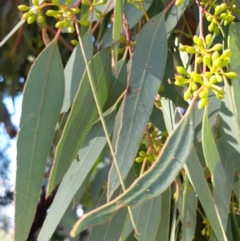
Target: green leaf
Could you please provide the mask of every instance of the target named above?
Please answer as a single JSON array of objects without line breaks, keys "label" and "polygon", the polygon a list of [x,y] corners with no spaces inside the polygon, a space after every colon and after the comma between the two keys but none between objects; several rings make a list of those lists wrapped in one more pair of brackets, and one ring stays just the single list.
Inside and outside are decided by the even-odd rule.
[{"label": "green leaf", "polygon": [[[125,4],[124,8],[124,12],[126,16],[127,22],[128,20],[128,25],[130,29],[134,27],[144,15],[144,11],[142,10],[137,9],[135,5],[133,4]],[[147,11],[151,5],[153,1],[154,0],[144,0],[142,3],[144,7],[145,11]]]},{"label": "green leaf", "polygon": [[169,38],[169,37],[179,21],[184,12],[189,4],[189,0],[184,0],[181,6],[179,6],[173,5],[168,14],[165,25],[166,25],[166,30],[167,38]]},{"label": "green leaf", "polygon": [[[102,125],[99,120],[92,128],[85,140],[83,144],[83,147],[79,150],[78,155],[80,160],[75,159],[72,163],[65,175],[59,187],[53,202],[43,225],[39,234],[38,239],[42,241],[46,240],[46,241],[50,240],[51,237],[61,219],[68,207],[71,201],[76,193],[83,183],[88,174],[92,168],[101,152],[106,144],[106,138],[103,131]],[[106,122],[108,129],[109,133],[111,133],[114,124],[115,116],[115,111],[109,114],[106,118]]]},{"label": "green leaf", "polygon": [[135,233],[135,236],[138,241],[146,241],[146,240],[150,241],[154,241],[156,240],[156,236],[158,229],[158,227],[160,223],[161,215],[162,208],[161,195],[158,196],[143,203],[139,208],[139,206],[135,209],[138,209],[137,215],[138,216],[134,215],[134,220],[136,221],[136,225],[139,231],[139,234]]},{"label": "green leaf", "polygon": [[64,97],[64,75],[61,57],[58,48],[57,42],[53,40],[43,51],[35,61],[31,69],[24,89],[20,127],[17,144],[17,173],[16,182],[15,205],[15,241],[26,241],[34,218],[42,183],[46,163],[52,144],[56,125],[58,120]]},{"label": "green leaf", "polygon": [[[64,71],[65,77],[65,91],[64,100],[61,112],[67,112],[69,109],[74,99],[78,89],[80,82],[82,79],[85,73],[85,64],[83,59],[83,55],[79,45],[77,45],[73,51],[67,63]],[[89,30],[83,37],[82,40],[84,48],[84,51],[86,55],[88,61],[90,61],[92,57],[93,51],[93,47],[92,34]]]},{"label": "green leaf", "polygon": [[151,116],[150,117],[150,121],[159,129],[157,130],[164,131],[166,130],[166,128],[164,120],[162,111],[154,106],[152,110]]},{"label": "green leaf", "polygon": [[[125,179],[131,167],[138,149],[138,145],[150,116],[154,100],[161,82],[163,75],[167,57],[167,43],[165,34],[164,15],[165,14],[161,13],[158,15],[145,25],[139,35],[137,43],[134,49],[134,53],[131,72],[130,75],[129,87],[129,92],[125,97],[123,111],[121,118],[121,124],[116,145],[116,158],[118,162],[121,175]],[[109,199],[119,185],[119,179],[114,165],[113,165],[110,172],[108,185],[108,197]]]},{"label": "green leaf", "polygon": [[122,194],[112,201],[90,212],[82,217],[75,225],[71,233],[72,237],[76,235],[87,227],[108,221],[116,211],[125,206],[132,206],[141,204],[143,202],[159,195],[167,189],[174,179],[184,164],[192,148],[193,142],[193,125],[189,112],[181,120],[167,140],[159,156],[156,161],[148,171],[134,181],[132,185]]},{"label": "green leaf", "polygon": [[[68,120],[64,128],[63,134],[58,144],[56,151],[53,168],[52,167],[48,188],[48,193],[50,193],[54,188],[61,180],[71,163],[73,161],[82,145],[83,142],[90,130],[93,124],[98,118],[98,113],[87,74],[85,74],[82,80],[75,98],[74,100]],[[91,62],[89,66],[92,70],[93,78],[96,82],[97,89],[101,106],[104,106],[108,96],[109,88],[111,82],[113,78],[112,74],[111,63],[111,57],[110,52],[107,48],[96,55]]]},{"label": "green leaf", "polygon": [[161,196],[162,198],[162,207],[160,224],[158,228],[158,231],[156,235],[156,241],[159,240],[168,240],[169,236],[170,226],[170,220],[171,214],[170,216],[171,206],[171,185],[168,189],[163,192]]},{"label": "green leaf", "polygon": [[218,241],[227,241],[223,226],[222,226],[219,215],[216,210],[216,208],[214,204],[214,201],[209,188],[208,184],[206,180],[203,172],[202,167],[198,159],[197,154],[195,148],[193,148],[189,156],[185,166],[186,171],[191,182],[201,203],[201,204],[213,230],[218,239]]},{"label": "green leaf", "polygon": [[206,163],[209,169],[210,169],[212,182],[214,188],[213,191],[213,195],[215,204],[220,217],[222,226],[223,226],[224,230],[226,230],[229,210],[229,203],[223,190],[224,187],[227,179],[226,176],[217,148],[209,122],[208,117],[208,112],[206,107],[204,114],[203,121],[202,139],[204,158],[205,156]]}]

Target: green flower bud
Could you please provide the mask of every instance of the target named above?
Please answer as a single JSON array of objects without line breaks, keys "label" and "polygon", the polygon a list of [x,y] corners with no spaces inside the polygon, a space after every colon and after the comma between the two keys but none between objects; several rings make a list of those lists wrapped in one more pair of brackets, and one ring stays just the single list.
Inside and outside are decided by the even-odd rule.
[{"label": "green flower bud", "polygon": [[209,32],[213,32],[214,31],[215,23],[213,20],[208,27]]},{"label": "green flower bud", "polygon": [[80,9],[78,8],[71,8],[71,12],[74,14],[78,14],[80,11]]},{"label": "green flower bud", "polygon": [[31,12],[27,12],[23,14],[22,19],[26,20],[31,16],[34,14]]},{"label": "green flower bud", "polygon": [[219,52],[218,51],[214,51],[216,52],[213,52],[212,57],[212,61],[216,60],[219,56]]},{"label": "green flower bud", "polygon": [[210,69],[211,67],[211,57],[210,57],[206,55],[203,57],[203,63],[209,67]]},{"label": "green flower bud", "polygon": [[74,26],[69,26],[67,29],[68,32],[70,33],[74,33],[75,31],[75,30]]},{"label": "green flower bud", "polygon": [[229,49],[225,49],[222,54],[221,57],[222,58],[231,57],[232,53],[233,52]]},{"label": "green flower bud", "polygon": [[183,52],[185,52],[188,46],[187,45],[183,45],[179,47],[179,50]]},{"label": "green flower bud", "polygon": [[213,66],[216,68],[221,68],[222,66],[222,59],[220,58],[216,58],[213,62]]},{"label": "green flower bud", "polygon": [[198,85],[194,83],[192,83],[191,86],[192,91],[196,91],[198,89]]},{"label": "green flower bud", "polygon": [[216,72],[215,74],[217,82],[219,82],[219,83],[223,81],[223,79],[221,75]]},{"label": "green flower bud", "polygon": [[175,5],[177,6],[181,6],[183,2],[183,0],[176,0]]},{"label": "green flower bud", "polygon": [[222,59],[222,65],[221,66],[222,68],[229,65],[230,61],[230,58],[226,58]]},{"label": "green flower bud", "polygon": [[223,11],[227,9],[227,4],[226,3],[222,3],[220,6],[222,10]]},{"label": "green flower bud", "polygon": [[230,23],[231,22],[236,18],[232,15],[228,15],[223,19],[226,21]]},{"label": "green flower bud", "polygon": [[193,71],[193,72],[190,73],[190,76],[193,81],[201,84],[202,82],[202,76],[199,74]]},{"label": "green flower bud", "polygon": [[42,15],[38,15],[36,20],[38,24],[39,23],[43,23],[45,20],[43,16]]},{"label": "green flower bud", "polygon": [[227,72],[229,73],[224,73],[225,76],[230,79],[233,79],[237,78],[238,74],[237,76],[237,73],[233,72]]},{"label": "green flower bud", "polygon": [[186,50],[187,53],[191,54],[195,54],[196,52],[194,48],[192,47],[187,47]]},{"label": "green flower bud", "polygon": [[212,51],[218,51],[222,49],[222,44],[216,44],[210,49],[208,50]]},{"label": "green flower bud", "polygon": [[215,35],[219,35],[219,33],[220,31],[218,26],[216,25],[215,24],[214,29],[213,31]]},{"label": "green flower bud", "polygon": [[206,98],[201,98],[199,102],[198,103],[198,107],[199,109],[203,109],[208,103],[208,99]]},{"label": "green flower bud", "polygon": [[139,156],[144,157],[148,156],[146,155],[148,154],[144,151],[140,151],[139,154]]},{"label": "green flower bud", "polygon": [[45,14],[48,16],[53,16],[57,14],[59,14],[59,12],[57,11],[51,10],[47,10]]},{"label": "green flower bud", "polygon": [[134,160],[139,163],[143,162],[144,158],[140,157],[138,157]]},{"label": "green flower bud", "polygon": [[206,15],[208,16],[206,17],[208,22],[212,22],[214,18],[214,17],[210,15]]},{"label": "green flower bud", "polygon": [[56,28],[63,28],[64,26],[64,21],[58,21],[55,25]]},{"label": "green flower bud", "polygon": [[209,43],[211,43],[213,38],[212,34],[208,34],[205,38],[205,43],[206,41],[207,46],[211,44]]},{"label": "green flower bud", "polygon": [[39,1],[37,0],[32,0],[32,4],[36,6],[39,6]]},{"label": "green flower bud", "polygon": [[204,73],[204,77],[208,79],[212,76],[212,73],[207,71],[207,72]]},{"label": "green flower bud", "polygon": [[178,73],[184,75],[188,76],[189,75],[185,68],[181,66],[177,66],[176,69]]},{"label": "green flower bud", "polygon": [[76,46],[77,44],[78,46],[78,41],[76,40],[71,40],[71,44]]},{"label": "green flower bud", "polygon": [[215,84],[217,81],[217,79],[215,75],[212,75],[210,78],[209,82],[210,86],[211,84]]},{"label": "green flower bud", "polygon": [[19,10],[25,12],[25,11],[29,11],[30,9],[30,7],[25,5],[19,5],[18,8]]},{"label": "green flower bud", "polygon": [[197,40],[197,45],[201,47],[203,46],[203,39],[199,37]]},{"label": "green flower bud", "polygon": [[199,37],[195,35],[193,37],[193,41],[196,45]]},{"label": "green flower bud", "polygon": [[28,18],[27,19],[28,24],[30,24],[34,23],[34,22],[36,18],[34,14],[32,15]]},{"label": "green flower bud", "polygon": [[214,15],[216,16],[220,14],[223,10],[221,6],[222,5],[219,5],[215,7],[215,10]]},{"label": "green flower bud", "polygon": [[70,26],[70,21],[66,19],[64,19],[63,22],[64,23],[64,27],[66,27],[66,28]]},{"label": "green flower bud", "polygon": [[203,99],[201,98],[206,98],[208,95],[208,89],[204,89],[204,90],[200,92],[199,97],[199,98]]},{"label": "green flower bud", "polygon": [[227,15],[227,13],[221,13],[220,16],[223,20]]},{"label": "green flower bud", "polygon": [[191,97],[191,88],[188,87],[187,91],[185,92],[183,97],[185,101],[189,100]]}]

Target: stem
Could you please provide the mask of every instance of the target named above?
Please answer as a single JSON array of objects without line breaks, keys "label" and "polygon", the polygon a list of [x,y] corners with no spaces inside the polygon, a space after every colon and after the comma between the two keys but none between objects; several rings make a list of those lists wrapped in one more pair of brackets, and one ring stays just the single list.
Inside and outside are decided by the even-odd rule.
[{"label": "stem", "polygon": [[[90,85],[93,93],[93,95],[99,115],[103,128],[111,154],[112,155],[114,164],[116,168],[121,185],[123,192],[127,189],[126,188],[122,178],[118,164],[109,135],[106,124],[101,107],[99,103],[99,101],[95,84],[92,76],[91,69],[89,68],[89,64],[87,59],[82,41],[80,35],[79,27],[77,23],[75,25],[79,41],[80,46],[83,56],[84,61],[86,68],[87,73],[89,80]],[[131,221],[134,229],[136,233],[138,233],[136,225],[134,220],[132,211],[130,207],[128,207],[128,210]]]},{"label": "stem", "polygon": [[145,18],[146,18],[147,22],[149,21],[149,18],[145,8],[142,2],[140,2],[141,9],[143,10]]}]

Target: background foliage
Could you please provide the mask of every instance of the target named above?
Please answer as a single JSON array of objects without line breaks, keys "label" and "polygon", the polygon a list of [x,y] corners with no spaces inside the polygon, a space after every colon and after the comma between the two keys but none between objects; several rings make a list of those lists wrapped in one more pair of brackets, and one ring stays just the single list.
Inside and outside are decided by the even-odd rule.
[{"label": "background foliage", "polygon": [[[73,240],[220,240],[239,240],[239,154],[240,150],[239,129],[239,64],[238,57],[240,53],[239,34],[240,34],[238,1],[162,1],[156,0],[134,1],[56,1],[35,1],[29,2],[15,2],[1,3],[1,70],[1,92],[14,96],[24,87],[21,119],[17,145],[17,173],[15,199],[15,240],[57,240],[69,237]],[[76,210],[85,212],[83,216],[77,218]],[[12,125],[3,118],[6,129]],[[7,21],[12,13],[15,17],[13,22]],[[15,32],[4,38],[15,27]],[[17,131],[13,132],[7,131],[14,137]],[[17,10],[17,5],[24,14]]]}]

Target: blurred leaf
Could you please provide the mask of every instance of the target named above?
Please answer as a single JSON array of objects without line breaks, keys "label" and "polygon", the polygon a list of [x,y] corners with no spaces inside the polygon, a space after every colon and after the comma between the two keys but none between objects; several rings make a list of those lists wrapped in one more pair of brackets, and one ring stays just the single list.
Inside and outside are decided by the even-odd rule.
[{"label": "blurred leaf", "polygon": [[15,241],[26,241],[34,218],[40,192],[42,185],[42,181],[45,170],[46,161],[51,148],[56,125],[60,112],[64,96],[64,76],[62,62],[58,48],[57,42],[55,41],[48,45],[35,61],[30,71],[24,92],[22,106],[22,112],[20,124],[20,131],[18,136],[17,147],[18,151],[17,156],[17,173],[16,182],[15,205]]},{"label": "blurred leaf", "polygon": [[206,163],[211,173],[211,178],[214,189],[213,190],[213,195],[217,210],[221,219],[221,222],[223,226],[224,230],[226,230],[229,210],[229,203],[225,194],[225,192],[223,192],[223,189],[227,180],[225,172],[218,152],[212,131],[209,123],[208,116],[208,112],[206,107],[204,114],[203,121],[202,139],[203,149],[203,150]]},{"label": "blurred leaf", "polygon": [[[85,64],[83,59],[83,55],[79,45],[77,45],[73,51],[67,63],[64,71],[65,75],[65,91],[64,100],[61,112],[67,112],[69,109],[74,99],[79,87],[81,81],[85,73]],[[82,40],[84,48],[84,51],[86,55],[88,61],[90,61],[92,57],[93,51],[93,46],[92,35],[90,31],[89,31],[83,36]]]},{"label": "blurred leaf", "polygon": [[134,220],[136,221],[136,225],[139,231],[139,234],[135,233],[135,236],[138,241],[146,241],[146,240],[150,241],[154,241],[156,240],[156,236],[160,222],[161,218],[162,204],[161,199],[161,195],[146,201],[141,206],[137,206],[138,212],[136,217],[134,214]]},{"label": "blurred leaf", "polygon": [[[72,199],[82,184],[95,163],[99,155],[106,144],[106,138],[103,131],[101,122],[99,121],[94,125],[89,133],[86,138],[81,149],[79,150],[78,155],[80,160],[75,159],[64,176],[62,181],[59,187],[53,202],[38,237],[39,240],[44,241],[44,240],[48,241],[51,237],[58,224],[69,205]],[[112,131],[115,117],[115,112],[109,114],[106,118],[107,126],[110,133]]]},{"label": "blurred leaf", "polygon": [[[134,27],[140,20],[144,15],[144,11],[142,10],[137,9],[135,5],[133,4],[125,4],[124,7],[124,12],[128,21],[128,25],[130,29]],[[147,11],[151,5],[153,1],[154,0],[144,0],[142,3],[144,7],[145,11]],[[149,37],[148,40],[150,39]]]},{"label": "blurred leaf", "polygon": [[125,206],[131,206],[138,205],[147,200],[157,196],[167,189],[184,164],[192,148],[193,140],[193,124],[191,120],[190,111],[181,120],[167,140],[161,152],[152,167],[141,176],[135,180],[131,186],[122,194],[112,201],[90,212],[82,217],[74,226],[71,232],[72,237],[76,235],[87,227],[108,221],[116,211]]},{"label": "blurred leaf", "polygon": [[156,235],[156,241],[159,240],[168,240],[169,236],[170,226],[170,220],[171,202],[171,186],[161,194],[162,202],[162,207],[160,225],[159,223],[158,231]]},{"label": "blurred leaf", "polygon": [[[82,145],[83,142],[90,130],[93,124],[97,119],[98,113],[87,74],[85,73],[80,85],[73,103],[69,117],[64,129],[63,135],[62,135],[57,147],[53,166],[51,171],[50,178],[48,186],[48,194],[53,190],[56,185],[60,182],[64,174],[67,170],[71,163],[73,161]],[[111,58],[110,51],[107,49],[101,51],[94,57],[89,66],[92,70],[93,78],[96,83],[98,93],[101,107],[104,105],[108,97],[108,93],[111,81],[113,80],[111,65]]]},{"label": "blurred leaf", "polygon": [[179,20],[183,14],[189,4],[189,0],[184,0],[181,6],[179,6],[173,5],[168,14],[167,17],[165,25],[166,25],[166,30],[167,38],[169,38],[169,37],[179,21]]},{"label": "blurred leaf", "polygon": [[[164,14],[160,13],[143,27],[142,31],[139,35],[137,43],[134,49],[134,53],[131,72],[130,74],[129,89],[130,87],[129,94],[125,95],[123,111],[121,118],[121,124],[116,145],[116,157],[122,178],[125,179],[131,167],[138,149],[138,144],[143,134],[146,125],[149,119],[151,112],[153,103],[162,79],[166,62],[167,54],[167,44],[165,36]],[[109,174],[108,191],[108,198],[109,200],[114,191],[119,185],[119,179],[114,165],[113,165]],[[146,43],[148,47],[146,49]]]},{"label": "blurred leaf", "polygon": [[150,121],[161,131],[167,130],[166,129],[166,128],[164,120],[162,111],[154,106],[152,110],[151,116],[150,117]]},{"label": "blurred leaf", "polygon": [[219,215],[216,210],[212,196],[208,185],[203,172],[202,167],[198,159],[197,154],[195,148],[193,148],[189,156],[185,166],[186,171],[199,199],[204,210],[208,220],[210,223],[211,227],[216,235],[218,239],[218,241],[227,241],[223,226],[222,226]]}]

